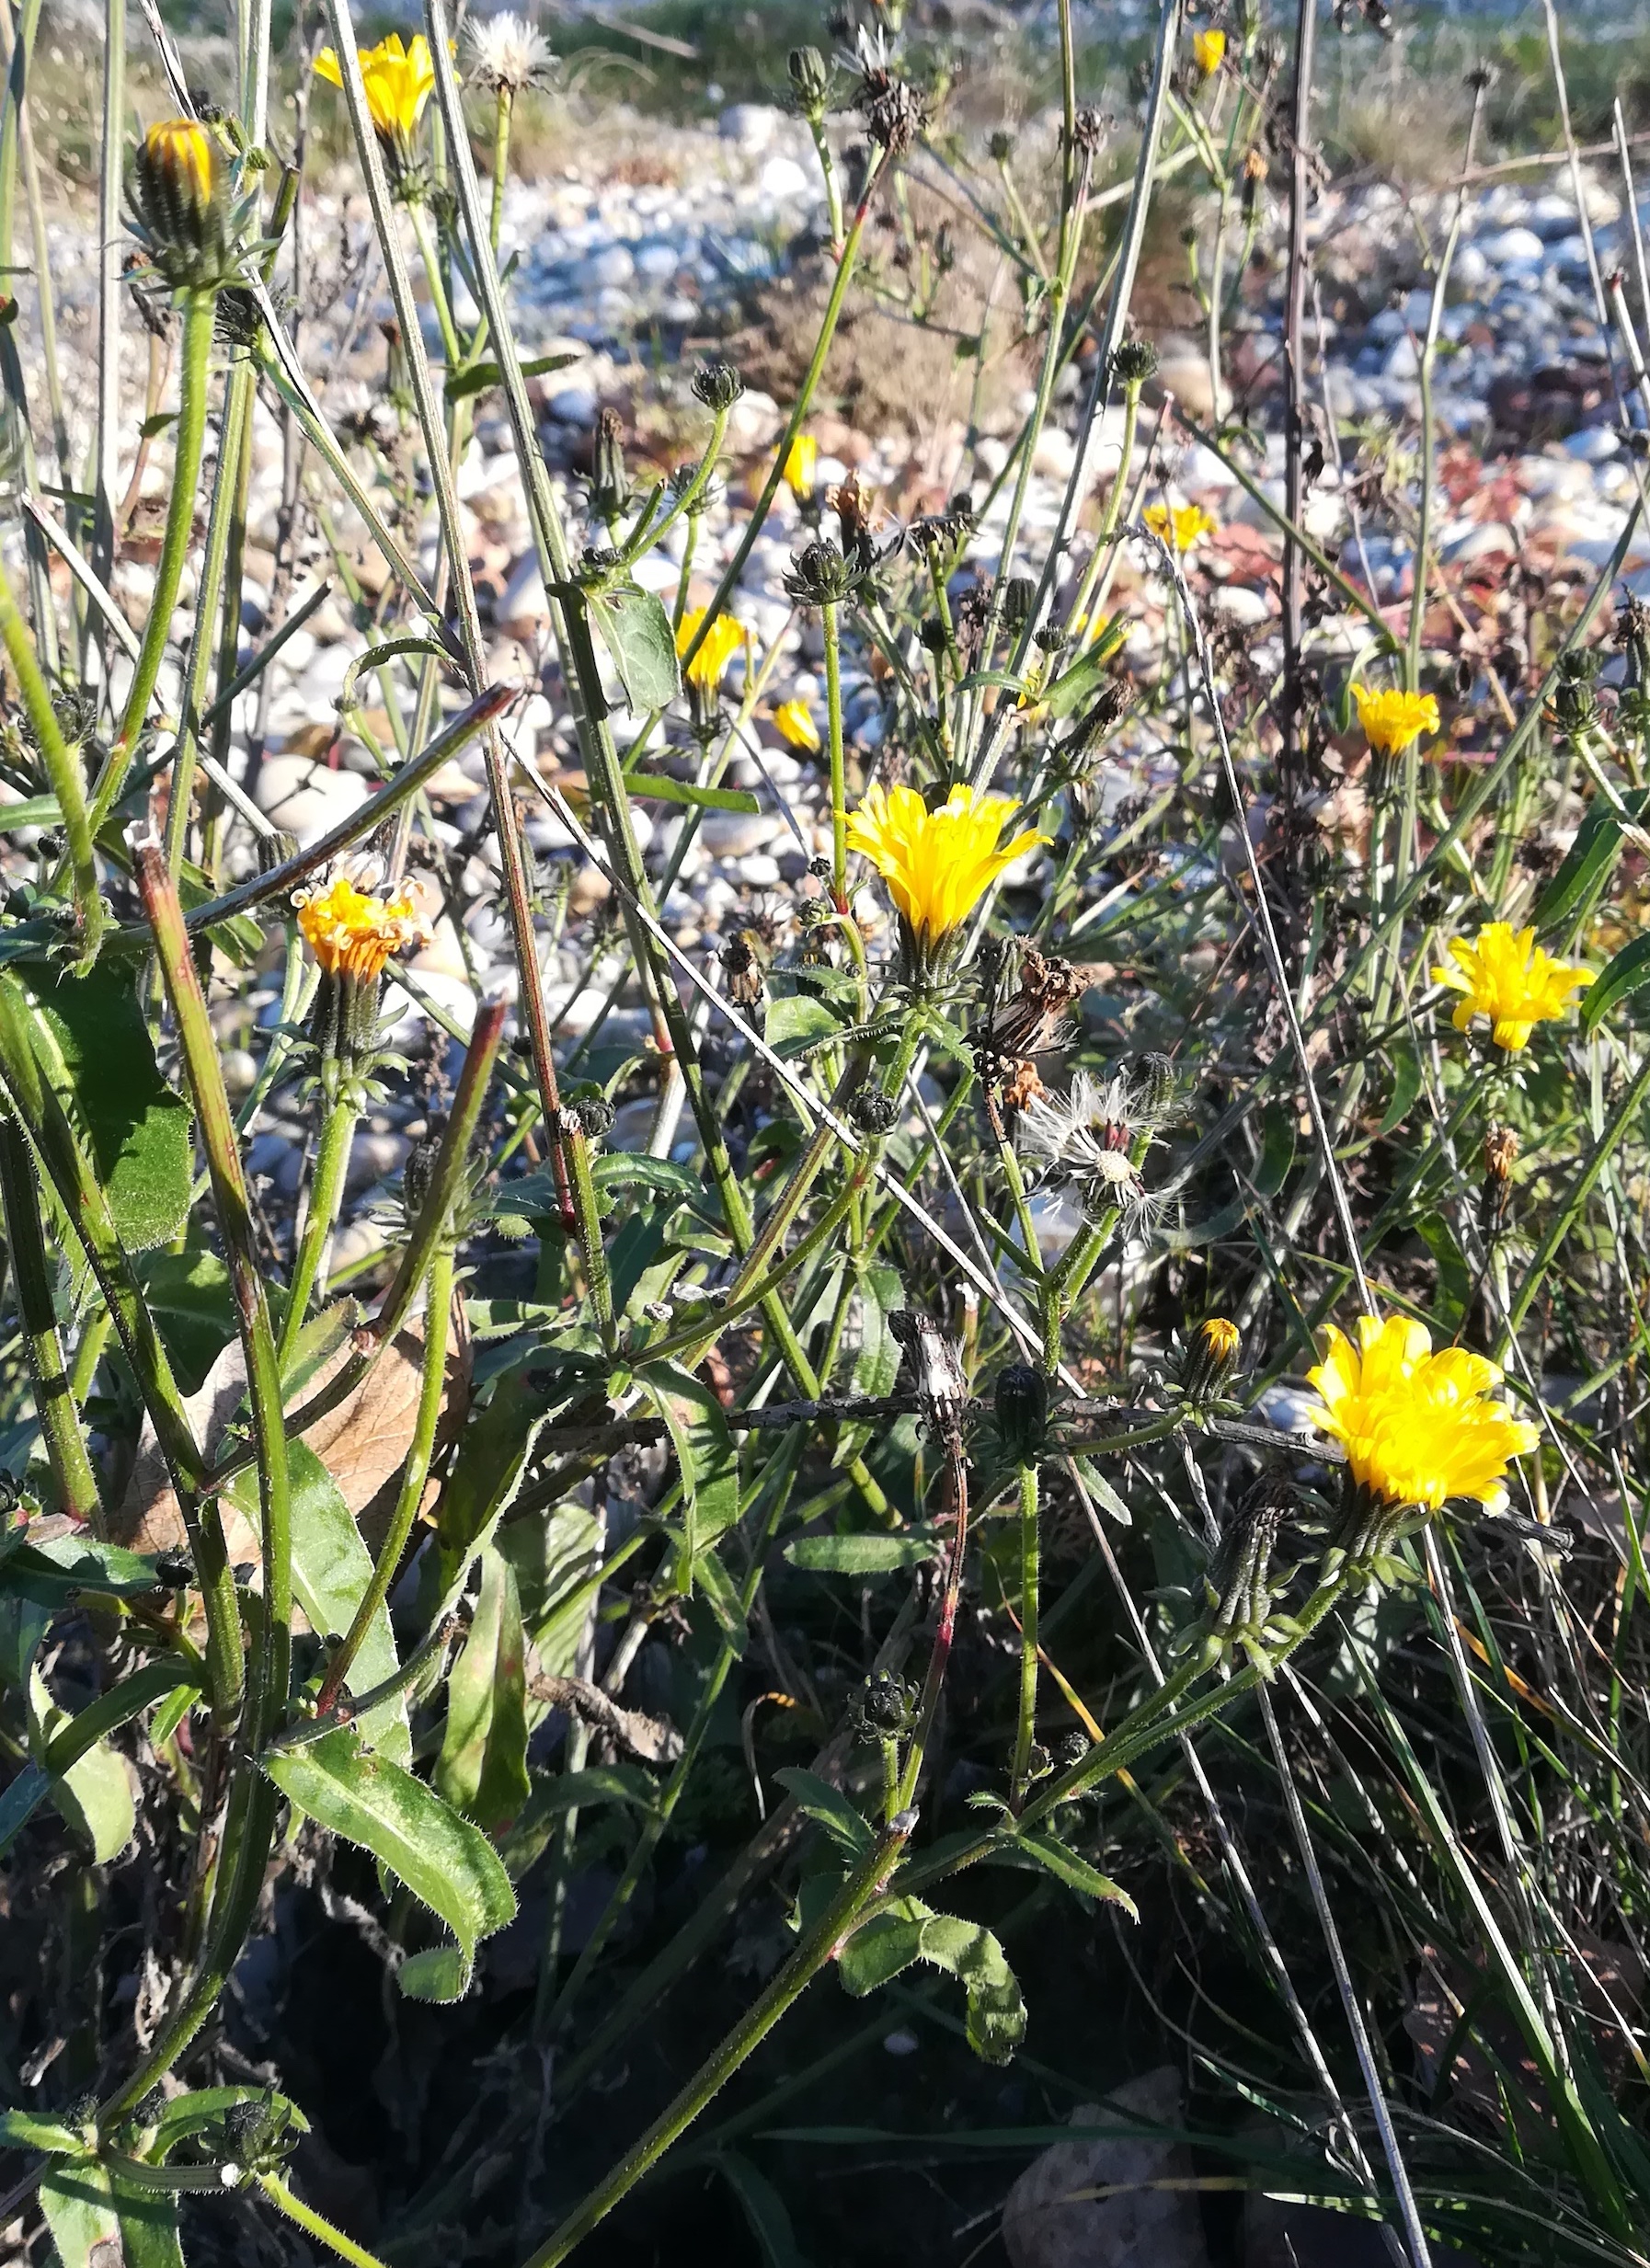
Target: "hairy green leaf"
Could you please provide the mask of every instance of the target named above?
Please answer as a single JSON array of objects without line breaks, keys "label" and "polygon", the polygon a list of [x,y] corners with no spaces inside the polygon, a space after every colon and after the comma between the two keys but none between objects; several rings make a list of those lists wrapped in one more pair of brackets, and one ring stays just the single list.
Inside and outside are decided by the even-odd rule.
[{"label": "hairy green leaf", "polygon": [[438,1791],[455,1809],[491,1832],[507,1826],[518,1816],[529,1796],[524,1672],[524,1639],[514,1569],[497,1549],[488,1546],[481,1555],[482,1584],[470,1631],[449,1678],[447,1725],[434,1779]]}]

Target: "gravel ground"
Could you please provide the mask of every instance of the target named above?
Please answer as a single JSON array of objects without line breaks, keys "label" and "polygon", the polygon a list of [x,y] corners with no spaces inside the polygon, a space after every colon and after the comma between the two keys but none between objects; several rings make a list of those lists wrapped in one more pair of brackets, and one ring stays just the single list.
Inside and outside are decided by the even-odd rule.
[{"label": "gravel ground", "polygon": [[[818,240],[824,211],[804,131],[781,111],[742,105],[704,131],[630,121],[610,153],[508,191],[504,249],[520,256],[511,290],[526,351],[579,357],[540,382],[543,446],[577,521],[598,408],[674,400],[684,437],[704,429],[685,378],[756,286],[778,278]],[[1466,200],[1434,388],[1445,502],[1437,555],[1454,583],[1503,574],[1509,561],[1581,571],[1608,558],[1635,494],[1632,448],[1596,317],[1580,215],[1564,187],[1484,186]],[[680,943],[708,956],[768,893],[797,884],[829,836],[822,768],[782,741],[770,718],[777,703],[800,697],[824,724],[817,638],[780,585],[798,537],[798,506],[785,492],[742,578],[733,609],[762,655],[779,647],[750,737],[725,776],[762,798],[760,812],[708,815],[685,855],[665,913]],[[1370,429],[1419,415],[1416,345],[1428,317],[1419,248],[1448,230],[1455,197],[1379,185],[1324,191],[1316,211],[1321,393],[1338,419]],[[521,762],[577,790],[579,760],[555,665],[508,429],[498,395],[483,396],[459,481],[498,677],[530,688],[507,725]],[[253,748],[258,696],[238,703],[231,764],[277,825],[310,840],[370,793],[373,764],[337,716],[346,669],[367,642],[335,599],[290,641],[272,668],[261,750]],[[974,565],[993,570],[1011,485],[996,483],[1026,398],[967,454],[964,427],[911,405],[911,430],[866,433],[819,417],[820,488],[853,471],[896,520],[966,488],[983,508]],[[322,194],[305,219],[317,287],[303,312],[303,348],[336,425],[370,410],[388,304],[376,262],[361,260],[365,211]],[[1207,448],[1178,446],[1156,459],[1173,497],[1204,504],[1220,524],[1195,559],[1209,605],[1248,635],[1257,668],[1276,667],[1278,536],[1266,516]],[[467,937],[444,922],[411,968],[425,996],[466,1025],[477,988],[514,982],[487,848],[478,750],[440,774],[430,795],[443,844],[469,848]],[[1280,243],[1262,237],[1270,278],[1227,339],[1222,378],[1265,438],[1264,491],[1282,502],[1278,418]],[[701,521],[688,597],[703,604],[735,543],[781,419],[773,401],[751,391],[735,413],[728,491]],[[85,227],[59,218],[51,233],[75,446],[90,432],[95,246]],[[1390,536],[1364,533],[1331,449],[1308,506],[1308,531],[1392,602],[1408,595],[1413,557]],[[567,1054],[588,1038],[620,965],[591,952],[590,924],[574,920],[545,958],[547,994]],[[259,405],[251,496],[245,653],[256,650],[269,601],[282,469],[279,426]],[[1079,385],[1073,371],[1036,459],[1015,568],[1040,565],[1073,462]],[[1110,599],[1133,616],[1129,661],[1150,671],[1162,655],[1163,607],[1142,559],[1124,557]],[[252,1163],[278,1197],[296,1191],[308,1128],[283,1117],[264,1120]],[[1163,383],[1200,419],[1215,393],[1201,341],[1162,337]],[[567,861],[571,915],[593,913],[605,888],[546,813],[528,824],[543,862]],[[1589,179],[1587,206],[1602,270],[1634,259],[1630,218],[1610,190]],[[388,1105],[362,1134],[357,1184],[394,1173],[406,1151],[407,1106]],[[877,684],[851,666],[845,675],[848,729],[860,764],[874,765],[884,722]],[[1117,744],[1110,793],[1135,793],[1160,762],[1150,727]],[[683,820],[657,805],[636,810],[637,830],[657,872],[677,846]],[[640,572],[670,602],[680,579],[683,522]],[[152,569],[130,556],[117,570],[117,596],[140,619]],[[1314,633],[1323,650],[1361,651],[1368,626],[1331,615]],[[641,1014],[622,1001],[600,1032],[604,1049],[641,1040]],[[1115,418],[1093,440],[1085,472],[1102,483],[1118,458]],[[134,322],[125,344],[130,397],[141,399],[148,346]],[[646,1140],[653,1105],[639,1104],[614,1132],[620,1147]],[[396,991],[402,1041],[417,1042],[425,1009]],[[1630,582],[1650,590],[1650,534],[1630,553]],[[273,976],[253,992],[253,1012],[268,1023],[279,1005]],[[142,481],[145,498],[165,497],[164,443]],[[683,771],[698,755],[681,725],[670,753]],[[319,554],[297,581],[295,600],[327,568]],[[254,1057],[237,1049],[233,1071],[250,1081]],[[419,535],[433,558],[433,512]]]}]

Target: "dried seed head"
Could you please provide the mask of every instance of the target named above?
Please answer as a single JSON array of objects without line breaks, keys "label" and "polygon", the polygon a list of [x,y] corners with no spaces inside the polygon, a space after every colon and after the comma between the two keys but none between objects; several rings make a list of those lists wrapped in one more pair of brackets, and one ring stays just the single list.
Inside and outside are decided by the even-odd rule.
[{"label": "dried seed head", "polygon": [[928,123],[927,105],[916,87],[877,62],[865,71],[854,104],[865,119],[870,140],[885,148],[891,162],[905,157]]},{"label": "dried seed head", "polygon": [[1512,1127],[1497,1122],[1491,1125],[1484,1138],[1484,1163],[1486,1175],[1495,1183],[1505,1184],[1509,1180],[1513,1167],[1520,1152],[1519,1136]]}]

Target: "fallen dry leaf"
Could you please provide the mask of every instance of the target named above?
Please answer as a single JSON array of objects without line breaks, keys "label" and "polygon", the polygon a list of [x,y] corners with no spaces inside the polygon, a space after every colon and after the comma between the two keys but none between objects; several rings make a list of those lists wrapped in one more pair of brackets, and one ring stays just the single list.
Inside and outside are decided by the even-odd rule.
[{"label": "fallen dry leaf", "polygon": [[[424,1344],[421,1323],[414,1321],[402,1332],[354,1392],[306,1427],[300,1437],[330,1472],[370,1550],[376,1551],[387,1530],[415,1426]],[[181,1512],[151,1425],[146,1420],[127,1491],[109,1518],[110,1539],[144,1553],[175,1551],[187,1542]],[[198,1392],[184,1403],[196,1436],[209,1456],[215,1456],[246,1392],[246,1369],[238,1338],[227,1346]],[[468,1400],[467,1359],[457,1350],[450,1352],[438,1443],[449,1439],[463,1421]],[[335,1349],[289,1399],[289,1413],[311,1400],[336,1376],[349,1357],[352,1343],[346,1330]],[[249,1522],[224,1500],[225,1539],[232,1564],[258,1561],[258,1538]]]}]

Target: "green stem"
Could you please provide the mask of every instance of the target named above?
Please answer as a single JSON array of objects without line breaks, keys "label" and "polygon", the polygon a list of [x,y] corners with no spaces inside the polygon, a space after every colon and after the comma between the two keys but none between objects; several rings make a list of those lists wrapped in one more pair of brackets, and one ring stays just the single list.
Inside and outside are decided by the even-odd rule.
[{"label": "green stem", "polygon": [[500,86],[498,90],[494,130],[493,171],[488,236],[491,250],[496,262],[500,239],[504,192],[508,171],[513,103],[513,92],[508,86]]},{"label": "green stem", "polygon": [[191,540],[207,414],[215,299],[211,290],[183,292],[179,408],[175,430],[175,464],[156,578],[143,641],[117,738],[94,793],[89,821],[94,837],[122,790],[137,740],[143,729],[169,636],[184,565]]},{"label": "green stem", "polygon": [[96,959],[107,913],[98,893],[94,845],[96,829],[88,816],[79,757],[65,743],[28,627],[19,613],[8,578],[0,567],[0,636],[29,716],[31,732],[63,818],[80,930],[81,949],[77,968],[84,972]]},{"label": "green stem", "polygon": [[294,1264],[287,1309],[280,1339],[279,1358],[283,1372],[290,1363],[301,1334],[328,1243],[336,1226],[360,1111],[354,1100],[354,1081],[348,1082],[349,1100],[343,1093],[334,1095],[323,1119],[304,1227]]},{"label": "green stem", "polygon": [[821,607],[827,700],[832,831],[832,898],[838,913],[847,915],[849,908],[846,882],[846,838],[845,771],[840,662],[839,607],[832,601]]},{"label": "green stem", "polygon": [[[173,751],[166,838],[168,870],[176,876],[181,869],[188,837],[207,674],[223,636],[218,626],[232,530],[249,458],[257,371],[245,355],[237,361],[229,380],[206,542],[195,606],[195,624],[178,708],[178,736]],[[238,631],[238,616],[229,634],[233,637]],[[232,674],[235,648],[229,648]]]},{"label": "green stem", "polygon": [[358,1652],[387,1596],[419,1507],[430,1470],[445,1388],[447,1346],[455,1260],[451,1243],[439,1243],[430,1266],[425,1318],[425,1346],[417,1416],[395,1506],[369,1582],[349,1627],[329,1658],[316,1703],[316,1716],[324,1716],[333,1708]]},{"label": "green stem", "polygon": [[845,1879],[817,1927],[660,2115],[604,2179],[533,2254],[524,2268],[556,2268],[651,2169],[741,2066],[828,1964],[892,1873],[911,1830],[906,1827],[885,1833]]},{"label": "green stem", "polygon": [[452,315],[441,270],[438,251],[430,233],[428,217],[422,204],[411,203],[407,208],[424,269],[449,371],[456,371],[463,365],[464,354]]},{"label": "green stem", "polygon": [[40,1196],[27,1143],[15,1119],[0,1117],[0,1192],[18,1312],[35,1390],[35,1403],[62,1509],[101,1529],[97,1486],[82,1434],[58,1325],[40,1211]]},{"label": "green stem", "polygon": [[617,1338],[610,1275],[605,1250],[599,1200],[592,1176],[588,1138],[575,1112],[564,1110],[561,1115],[560,1152],[566,1163],[577,1225],[578,1239],[597,1324],[609,1353],[616,1349]]},{"label": "green stem", "polygon": [[279,1362],[232,1113],[223,1083],[218,1048],[173,881],[157,845],[150,842],[139,853],[138,877],[194,1099],[233,1289],[250,1396],[259,1495],[264,1590],[258,1643],[245,1714],[246,1747],[254,1754],[275,1734],[286,1707],[290,1682],[292,1595],[292,1545],[287,1445]]},{"label": "green stem", "polygon": [[384,2268],[384,2263],[299,2199],[283,2180],[267,2172],[254,2176],[258,2189],[278,2209],[297,2226],[355,2268]]},{"label": "green stem", "polygon": [[1021,1664],[1018,1720],[1011,1779],[1010,1803],[1016,1810],[1024,1795],[1036,1729],[1038,1679],[1038,1623],[1040,1571],[1038,1468],[1032,1462],[1021,1468],[1019,1502]]}]

